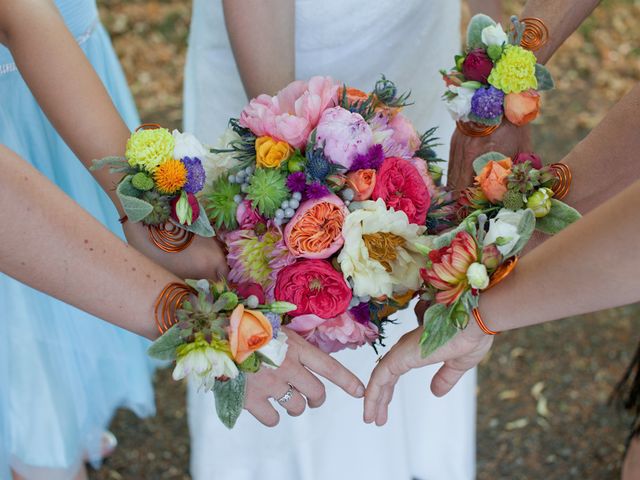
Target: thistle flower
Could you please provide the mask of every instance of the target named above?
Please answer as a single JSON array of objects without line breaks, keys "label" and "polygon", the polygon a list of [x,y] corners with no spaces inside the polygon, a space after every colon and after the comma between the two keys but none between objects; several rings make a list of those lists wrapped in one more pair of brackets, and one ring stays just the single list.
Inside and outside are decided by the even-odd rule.
[{"label": "thistle flower", "polygon": [[323,180],[331,173],[331,167],[329,162],[325,156],[322,148],[314,148],[307,151],[307,162],[306,169],[309,176],[314,179]]},{"label": "thistle flower", "polygon": [[381,144],[373,144],[365,154],[358,154],[355,158],[350,168],[350,171],[372,169],[376,170],[380,168],[385,158],[383,147]]},{"label": "thistle flower", "polygon": [[233,198],[241,193],[240,185],[230,183],[226,177],[221,177],[212,184],[211,192],[205,198],[205,208],[210,218],[218,229],[223,227],[229,229],[233,229],[237,227],[237,221],[236,216],[237,204]]},{"label": "thistle flower", "polygon": [[246,197],[261,214],[269,218],[273,218],[277,209],[280,208],[281,203],[289,197],[290,192],[286,185],[286,177],[278,170],[261,168],[256,170],[251,178]]}]

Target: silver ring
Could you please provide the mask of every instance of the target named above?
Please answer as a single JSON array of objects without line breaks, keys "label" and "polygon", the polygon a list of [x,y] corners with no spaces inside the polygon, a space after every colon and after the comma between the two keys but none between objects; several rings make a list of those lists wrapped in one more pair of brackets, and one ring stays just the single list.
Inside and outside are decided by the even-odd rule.
[{"label": "silver ring", "polygon": [[289,382],[288,384],[289,388],[288,389],[284,395],[278,399],[277,398],[277,402],[283,405],[289,401],[290,401],[294,394],[295,390],[295,388]]}]

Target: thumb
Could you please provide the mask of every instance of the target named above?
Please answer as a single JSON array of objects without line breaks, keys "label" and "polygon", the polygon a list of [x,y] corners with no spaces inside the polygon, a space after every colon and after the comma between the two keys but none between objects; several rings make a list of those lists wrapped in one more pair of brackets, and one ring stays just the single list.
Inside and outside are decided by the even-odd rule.
[{"label": "thumb", "polygon": [[437,372],[434,376],[431,383],[431,390],[434,395],[438,397],[441,397],[447,394],[457,383],[467,370],[468,369],[461,369],[453,367],[447,361]]}]

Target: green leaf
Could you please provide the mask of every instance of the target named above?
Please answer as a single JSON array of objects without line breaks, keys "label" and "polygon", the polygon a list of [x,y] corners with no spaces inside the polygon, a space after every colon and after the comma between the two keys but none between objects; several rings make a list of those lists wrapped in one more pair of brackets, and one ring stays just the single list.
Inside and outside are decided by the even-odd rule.
[{"label": "green leaf", "polygon": [[500,125],[503,119],[503,115],[490,119],[482,118],[476,115],[471,111],[468,116],[471,121],[479,124],[489,126]]},{"label": "green leaf", "polygon": [[473,165],[474,171],[478,176],[483,168],[491,161],[499,161],[508,157],[498,152],[492,151],[479,156],[473,161]]},{"label": "green leaf", "polygon": [[153,211],[153,206],[149,203],[137,197],[140,193],[131,183],[132,176],[128,175],[119,183],[116,192],[117,196],[121,203],[126,214],[131,222],[140,222]]},{"label": "green leaf", "polygon": [[460,232],[464,230],[468,231],[475,238],[477,231],[477,225],[476,227],[477,218],[483,211],[477,210],[472,213],[468,216],[454,229],[440,235],[433,239],[433,249],[438,249],[450,245],[454,237]]},{"label": "green leaf", "polygon": [[539,91],[545,91],[553,89],[555,86],[553,79],[550,72],[545,66],[539,64],[535,64],[535,75],[538,84],[537,89]]},{"label": "green leaf", "polygon": [[424,330],[420,340],[422,357],[426,357],[448,342],[456,334],[458,330],[450,319],[451,309],[442,304],[434,304],[424,313]]},{"label": "green leaf", "polygon": [[261,364],[261,360],[259,356],[254,351],[245,361],[238,365],[238,368],[244,372],[253,373],[257,372],[260,368]]},{"label": "green leaf", "polygon": [[189,203],[187,193],[183,190],[177,203],[175,208],[178,220],[181,224],[186,224],[187,226],[192,224],[192,219],[193,211]]},{"label": "green leaf", "polygon": [[170,360],[176,360],[176,349],[184,343],[181,335],[181,331],[174,325],[166,332],[152,343],[147,350],[148,355],[156,359],[165,361]]},{"label": "green leaf", "polygon": [[581,218],[581,214],[576,210],[568,205],[556,199],[551,199],[552,207],[548,214],[544,217],[537,219],[536,225],[536,229],[546,234],[552,235],[557,233],[576,221]]},{"label": "green leaf", "polygon": [[129,170],[133,170],[128,163],[125,157],[115,156],[109,156],[101,159],[94,159],[90,168],[91,172],[92,171],[98,170],[108,166],[111,173],[128,172]]},{"label": "green leaf", "polygon": [[238,376],[233,379],[223,382],[216,380],[213,389],[215,400],[217,416],[227,428],[232,429],[243,410],[246,387],[246,375],[241,371]]},{"label": "green leaf", "polygon": [[469,49],[483,48],[484,46],[481,38],[482,30],[488,26],[495,26],[496,22],[488,16],[483,14],[477,14],[471,19],[467,29],[467,45]]},{"label": "green leaf", "polygon": [[190,225],[181,225],[181,227],[188,231],[192,232],[198,236],[207,237],[215,237],[215,232],[204,209],[199,201],[200,213],[197,220]]},{"label": "green leaf", "polygon": [[532,209],[526,209],[524,214],[520,221],[518,228],[519,240],[508,254],[504,255],[504,260],[520,253],[530,239],[536,227],[536,219]]}]

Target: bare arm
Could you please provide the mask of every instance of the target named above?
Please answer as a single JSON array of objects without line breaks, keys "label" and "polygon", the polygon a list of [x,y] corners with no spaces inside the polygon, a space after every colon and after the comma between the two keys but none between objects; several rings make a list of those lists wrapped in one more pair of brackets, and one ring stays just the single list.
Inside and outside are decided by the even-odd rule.
[{"label": "bare arm", "polygon": [[0,243],[0,269],[9,276],[107,321],[148,338],[155,338],[158,334],[153,321],[153,304],[161,289],[170,282],[179,281],[175,276],[154,263],[116,237],[54,185],[13,152],[0,145],[0,163],[3,168],[0,193],[0,221],[3,225],[12,227],[3,229],[3,237]]},{"label": "bare arm", "polygon": [[295,79],[295,0],[224,0],[223,3],[226,26],[236,61],[248,99],[263,93],[272,95]]},{"label": "bare arm", "polygon": [[471,15],[482,13],[492,18],[498,22],[501,22],[502,16],[503,15],[502,8],[502,0],[468,0],[468,3],[470,10]]}]

